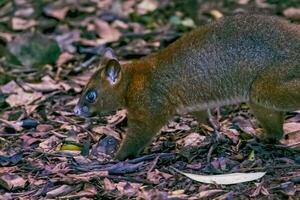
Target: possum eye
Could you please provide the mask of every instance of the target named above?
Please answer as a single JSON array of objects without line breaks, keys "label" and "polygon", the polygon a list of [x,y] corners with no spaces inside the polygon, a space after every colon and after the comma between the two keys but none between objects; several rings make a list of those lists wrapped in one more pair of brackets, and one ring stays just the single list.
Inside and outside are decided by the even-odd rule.
[{"label": "possum eye", "polygon": [[97,95],[96,91],[92,90],[90,92],[89,90],[87,94],[86,95],[86,100],[90,103],[94,103],[97,97]]}]

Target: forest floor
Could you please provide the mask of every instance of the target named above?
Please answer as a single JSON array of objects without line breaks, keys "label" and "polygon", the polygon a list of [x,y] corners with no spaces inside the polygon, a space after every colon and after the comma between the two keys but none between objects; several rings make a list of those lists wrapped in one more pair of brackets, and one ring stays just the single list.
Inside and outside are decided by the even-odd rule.
[{"label": "forest floor", "polygon": [[[165,0],[135,0],[117,1],[111,0],[89,1],[69,0],[59,1],[1,0],[0,5],[0,199],[169,199],[300,199],[300,111],[288,112],[284,126],[285,135],[279,145],[268,145],[257,142],[254,137],[262,131],[246,104],[227,106],[211,110],[213,123],[200,124],[190,115],[177,116],[164,127],[160,133],[138,158],[118,162],[111,158],[127,129],[126,110],[120,110],[107,116],[83,119],[74,115],[73,110],[83,88],[97,67],[97,62],[101,59],[99,55],[105,47],[113,48],[122,61],[139,58],[163,48],[185,33],[200,25],[206,24],[228,15],[239,13],[256,13],[282,17],[290,20],[294,23],[300,23],[300,4],[298,0],[281,1],[277,0],[230,0],[218,1],[202,0],[177,1]],[[195,174],[210,175],[234,173],[266,172],[265,176],[254,181],[229,185],[200,183],[183,175],[178,170]],[[212,124],[219,128],[215,131]]]}]

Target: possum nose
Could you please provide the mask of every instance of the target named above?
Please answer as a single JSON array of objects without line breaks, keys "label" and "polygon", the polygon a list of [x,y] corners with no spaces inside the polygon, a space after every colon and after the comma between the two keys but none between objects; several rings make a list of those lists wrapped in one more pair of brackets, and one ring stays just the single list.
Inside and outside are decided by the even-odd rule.
[{"label": "possum nose", "polygon": [[82,112],[80,108],[80,106],[76,105],[73,111],[74,111],[75,114],[79,116],[83,113]]}]

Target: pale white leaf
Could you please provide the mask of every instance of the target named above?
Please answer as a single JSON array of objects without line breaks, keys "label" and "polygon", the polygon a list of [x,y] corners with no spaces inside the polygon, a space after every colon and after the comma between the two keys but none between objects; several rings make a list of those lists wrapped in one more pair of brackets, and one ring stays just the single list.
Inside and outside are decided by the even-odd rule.
[{"label": "pale white leaf", "polygon": [[186,176],[191,179],[199,182],[213,184],[217,184],[226,185],[235,184],[252,181],[255,180],[262,178],[266,173],[266,172],[245,173],[235,173],[216,175],[200,175],[189,173],[185,173],[176,169],[173,169],[176,171]]}]

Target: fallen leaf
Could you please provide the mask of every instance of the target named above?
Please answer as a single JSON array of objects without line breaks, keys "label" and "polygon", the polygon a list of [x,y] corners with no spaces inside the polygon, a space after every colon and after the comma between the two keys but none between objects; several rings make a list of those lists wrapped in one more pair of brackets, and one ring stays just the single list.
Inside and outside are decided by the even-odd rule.
[{"label": "fallen leaf", "polygon": [[197,194],[197,197],[200,199],[207,199],[212,197],[213,196],[224,192],[224,190],[218,189],[214,189],[212,190],[208,190],[202,191]]},{"label": "fallen leaf", "polygon": [[12,80],[13,81],[11,81],[4,85],[0,87],[0,88],[2,92],[2,93],[6,94],[10,94],[18,92],[16,91],[21,89],[17,84],[16,82]]},{"label": "fallen leaf", "polygon": [[191,133],[182,139],[177,141],[177,143],[184,146],[184,147],[189,146],[197,146],[202,143],[205,139],[207,137],[203,136],[199,135],[201,134],[195,133]]},{"label": "fallen leaf", "polygon": [[68,194],[74,190],[75,188],[72,187],[68,185],[63,185],[59,187],[46,193],[46,198],[54,198],[60,196],[62,196]]},{"label": "fallen leaf", "polygon": [[218,10],[214,10],[216,9],[210,11],[210,15],[214,17],[215,19],[219,19],[223,17],[223,14]]},{"label": "fallen leaf", "polygon": [[292,8],[288,8],[283,11],[283,15],[288,18],[294,20],[300,20],[300,8],[290,7]]},{"label": "fallen leaf", "polygon": [[130,197],[133,196],[138,193],[139,189],[139,188],[143,185],[138,183],[124,182],[120,182],[116,184],[116,187],[122,196],[123,195]]},{"label": "fallen leaf", "polygon": [[70,6],[60,7],[50,6],[46,6],[43,11],[45,14],[45,15],[55,18],[59,20],[61,20],[65,19],[65,17],[70,8]]},{"label": "fallen leaf", "polygon": [[[77,180],[87,182],[91,181],[94,178],[105,177],[109,175],[108,171],[91,171],[93,172],[89,172],[80,174],[67,174],[67,177],[69,177],[75,180]],[[106,177],[104,180],[104,182],[106,178],[107,179]]]},{"label": "fallen leaf", "polygon": [[110,127],[111,125],[111,127],[115,126],[120,123],[125,119],[127,115],[127,111],[124,109],[122,110],[116,111],[118,112],[114,115],[110,116],[107,117],[107,121]]},{"label": "fallen leaf", "polygon": [[36,131],[41,132],[47,132],[54,129],[54,127],[52,125],[48,124],[40,124],[36,127]]},{"label": "fallen leaf", "polygon": [[74,55],[67,52],[63,52],[58,58],[56,62],[56,65],[59,67],[68,62],[72,60],[72,58],[73,60],[75,56]]},{"label": "fallen leaf", "polygon": [[300,123],[292,122],[288,123],[285,123],[283,126],[283,127],[285,134],[290,134],[288,133],[296,132],[300,131]]},{"label": "fallen leaf", "polygon": [[119,30],[113,27],[108,23],[105,21],[98,19],[97,19],[94,21],[95,29],[97,33],[101,39],[97,41],[103,44],[107,43],[112,42],[118,41],[121,36],[121,34]]},{"label": "fallen leaf", "polygon": [[104,185],[105,190],[111,191],[116,189],[116,184],[111,181],[107,178],[104,178],[103,183],[103,187]]},{"label": "fallen leaf", "polygon": [[26,83],[26,85],[38,92],[51,92],[56,90],[60,90],[61,88],[60,84],[55,81],[49,76],[47,75],[42,78],[42,82],[38,83]]},{"label": "fallen leaf", "polygon": [[39,144],[39,147],[45,151],[48,151],[55,148],[60,141],[58,137],[57,139],[57,137],[53,135],[53,136],[50,137],[44,141]]},{"label": "fallen leaf", "polygon": [[92,128],[92,131],[96,133],[100,134],[100,136],[104,135],[109,136],[111,136],[119,141],[121,140],[120,135],[119,133],[115,131],[109,126],[96,126]]},{"label": "fallen leaf", "polygon": [[15,11],[14,16],[24,18],[32,17],[33,13],[34,15],[34,9],[32,7],[28,7],[26,8],[22,8]]},{"label": "fallen leaf", "polygon": [[169,192],[168,199],[174,199],[172,198],[177,199],[186,199],[187,197],[186,193],[185,195],[185,190],[181,189],[177,190],[176,190]]},{"label": "fallen leaf", "polygon": [[17,94],[13,94],[9,95],[9,96],[5,101],[12,107],[14,107],[28,105],[44,96],[41,94],[43,93],[37,92],[29,93],[23,91],[23,90],[19,90],[18,89]]},{"label": "fallen leaf", "polygon": [[8,190],[13,190],[23,188],[25,187],[27,181],[22,178],[21,176],[15,174],[9,173],[3,174],[5,175],[0,176],[0,186],[1,186]]},{"label": "fallen leaf", "polygon": [[246,173],[233,173],[229,174],[213,175],[200,175],[188,173],[185,173],[174,168],[173,169],[178,172],[182,174],[193,180],[204,183],[215,184],[227,185],[240,183],[247,182],[259,179],[263,177],[266,173],[266,172]]},{"label": "fallen leaf", "polygon": [[12,25],[11,25],[13,30],[25,30],[30,28],[36,25],[38,23],[35,20],[31,19],[25,19],[17,17],[13,17],[12,20]]},{"label": "fallen leaf", "polygon": [[137,12],[139,15],[143,15],[149,12],[153,11],[157,8],[159,4],[157,0],[143,0],[142,2],[137,5]]}]

